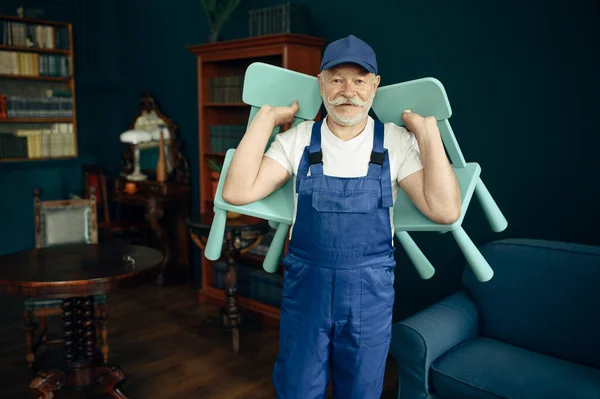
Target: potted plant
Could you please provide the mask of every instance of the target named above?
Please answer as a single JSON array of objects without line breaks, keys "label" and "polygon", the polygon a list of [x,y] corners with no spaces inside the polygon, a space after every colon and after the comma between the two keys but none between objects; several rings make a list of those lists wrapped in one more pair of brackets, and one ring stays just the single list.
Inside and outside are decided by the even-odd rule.
[{"label": "potted plant", "polygon": [[[222,165],[220,165],[216,162],[212,158],[207,159],[207,163],[211,171],[211,180],[212,185],[211,187],[212,191],[211,195],[213,199],[215,197],[222,169]],[[229,211],[227,214],[227,219],[233,219],[241,216],[241,214],[234,212]]]},{"label": "potted plant", "polygon": [[206,14],[211,32],[210,36],[208,38],[208,42],[215,42],[220,39],[219,34],[224,24],[231,16],[233,12],[238,6],[242,0],[201,0],[202,5]]},{"label": "potted plant", "polygon": [[207,163],[211,171],[211,179],[212,187],[211,185],[212,190],[211,194],[212,198],[214,198],[218,184],[222,167],[222,165],[217,164],[214,160],[209,158],[208,160],[207,158]]}]

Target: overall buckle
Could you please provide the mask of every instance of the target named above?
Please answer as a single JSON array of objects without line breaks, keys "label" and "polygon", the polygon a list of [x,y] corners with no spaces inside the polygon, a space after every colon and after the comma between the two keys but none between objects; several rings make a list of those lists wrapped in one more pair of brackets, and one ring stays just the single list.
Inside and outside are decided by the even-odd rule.
[{"label": "overall buckle", "polygon": [[382,166],[384,166],[383,165],[385,158],[385,153],[381,152],[382,153],[378,152],[372,151],[370,161],[370,163],[376,164]]},{"label": "overall buckle", "polygon": [[310,165],[321,163],[322,163],[322,157],[323,159],[322,151],[317,151],[319,152],[311,153],[309,151],[308,158]]}]

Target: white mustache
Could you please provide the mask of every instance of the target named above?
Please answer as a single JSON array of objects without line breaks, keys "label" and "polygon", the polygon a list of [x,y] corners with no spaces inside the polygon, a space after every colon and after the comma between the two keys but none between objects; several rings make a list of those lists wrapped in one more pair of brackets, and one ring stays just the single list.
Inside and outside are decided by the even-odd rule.
[{"label": "white mustache", "polygon": [[364,106],[368,103],[366,101],[362,101],[360,98],[356,97],[348,98],[344,96],[340,96],[335,99],[331,100],[327,97],[327,102],[332,105],[336,105],[349,104],[356,106]]}]

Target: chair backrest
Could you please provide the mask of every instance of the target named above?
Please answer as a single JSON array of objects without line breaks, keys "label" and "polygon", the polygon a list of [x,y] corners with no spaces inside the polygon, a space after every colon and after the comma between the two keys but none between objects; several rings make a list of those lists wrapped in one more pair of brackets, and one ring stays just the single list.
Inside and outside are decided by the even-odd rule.
[{"label": "chair backrest", "polygon": [[496,241],[479,248],[495,272],[494,278],[484,283],[477,281],[468,267],[464,271],[463,280],[467,290],[480,311],[480,331],[482,335],[548,355],[595,367],[600,369],[600,346],[597,341],[600,336],[600,247],[596,246],[528,239],[508,239]]},{"label": "chair backrest", "polygon": [[93,164],[84,164],[81,166],[83,175],[84,198],[90,198],[90,189],[95,188],[95,200],[97,208],[101,208],[102,216],[103,220],[107,223],[110,223],[110,213],[108,198],[108,188],[105,169],[102,166]]},{"label": "chair backrest", "polygon": [[405,125],[402,119],[403,110],[409,109],[423,116],[434,116],[438,121],[441,136],[452,164],[456,167],[464,167],[466,163],[450,124],[449,119],[453,113],[444,87],[440,81],[434,78],[428,77],[399,83],[378,88],[372,107],[378,119],[384,123],[390,122],[400,126]]},{"label": "chair backrest", "polygon": [[[319,112],[322,101],[317,78],[310,75],[264,63],[258,62],[250,64],[245,73],[242,97],[243,102],[251,106],[248,126],[263,105],[278,106],[290,106],[296,99],[299,104],[299,109],[291,126],[294,126],[302,122],[315,119]],[[276,126],[271,135],[271,141],[280,130],[280,126]]]},{"label": "chair backrest", "polygon": [[[257,62],[250,65],[246,70],[244,81],[242,100],[251,107],[248,122],[248,126],[263,105],[278,106],[291,106],[297,99],[299,108],[291,127],[304,121],[313,120],[317,117],[322,103],[318,82],[316,77],[264,63]],[[279,262],[279,256],[285,240],[285,227],[291,225],[293,214],[293,188],[292,179],[266,198],[247,205],[237,206],[226,203],[222,197],[222,190],[226,174],[235,150],[230,148],[226,154],[213,202],[213,208],[215,213],[204,253],[208,260],[217,260],[221,255],[226,218],[226,212],[231,211],[264,219],[276,224],[277,232],[263,264],[265,270],[275,271]],[[267,149],[281,128],[277,126],[272,130]]]},{"label": "chair backrest", "polygon": [[[294,126],[302,122],[315,119],[319,112],[322,101],[320,95],[318,82],[316,77],[264,63],[257,62],[251,64],[247,69],[245,74],[242,98],[245,103],[251,106],[248,122],[248,126],[263,105],[278,106],[290,106],[296,99],[299,104],[299,109],[292,124]],[[214,198],[214,204],[217,209],[229,210],[279,223],[291,224],[293,215],[293,187],[291,179],[281,188],[266,198],[250,204],[239,206],[234,206],[226,203],[222,197],[222,187],[234,152],[231,148],[226,154],[223,164],[220,178]],[[281,128],[277,125],[271,134],[270,143]]]},{"label": "chair backrest", "polygon": [[77,199],[44,201],[40,200],[41,192],[38,188],[34,190],[35,243],[37,248],[74,243],[88,243],[90,244],[98,242],[96,209],[95,196],[95,187],[90,188],[89,198],[85,199]]}]

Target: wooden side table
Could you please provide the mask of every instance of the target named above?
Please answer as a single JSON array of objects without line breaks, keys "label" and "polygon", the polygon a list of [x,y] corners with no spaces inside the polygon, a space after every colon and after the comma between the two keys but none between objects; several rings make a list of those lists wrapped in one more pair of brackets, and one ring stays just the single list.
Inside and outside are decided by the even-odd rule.
[{"label": "wooden side table", "polygon": [[[112,199],[115,203],[144,207],[145,211],[145,216],[165,257],[161,271],[157,278],[157,283],[164,284],[164,274],[175,266],[179,269],[187,268],[189,273],[190,258],[189,238],[187,234],[186,220],[189,215],[191,193],[189,184],[170,182],[162,183],[150,180],[135,182],[129,182],[123,178],[116,178],[115,183],[115,192]],[[137,191],[129,193],[125,188],[127,184],[135,185]]]},{"label": "wooden side table", "polygon": [[[236,218],[227,220],[225,231],[223,250],[227,263],[224,294],[226,296],[225,303],[221,310],[220,324],[232,333],[233,353],[239,354],[239,329],[245,321],[242,317],[242,311],[236,299],[237,281],[237,273],[235,265],[235,259],[238,254],[246,253],[259,245],[265,234],[270,228],[267,221],[243,215]],[[187,222],[192,240],[203,252],[209,234],[214,213],[202,214],[198,217],[188,218]],[[210,316],[201,323],[204,324],[214,322]],[[243,247],[243,242],[251,243]]]}]

